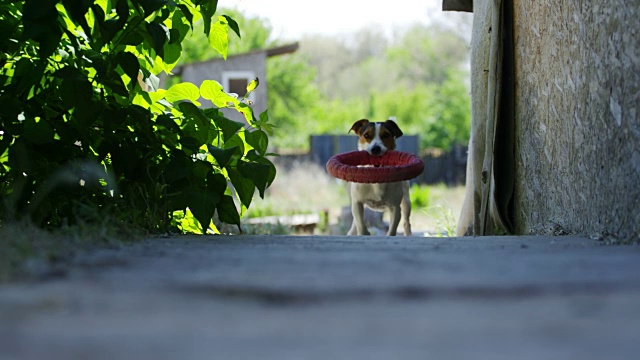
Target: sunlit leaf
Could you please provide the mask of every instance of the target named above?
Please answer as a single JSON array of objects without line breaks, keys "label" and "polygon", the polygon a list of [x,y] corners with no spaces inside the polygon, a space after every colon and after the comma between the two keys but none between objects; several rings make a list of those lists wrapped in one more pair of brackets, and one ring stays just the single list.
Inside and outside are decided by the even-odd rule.
[{"label": "sunlit leaf", "polygon": [[165,99],[170,102],[174,102],[184,100],[189,100],[195,103],[200,96],[200,93],[197,86],[191,83],[187,82],[183,82],[172,86],[166,91],[165,95]]},{"label": "sunlit leaf", "polygon": [[217,81],[213,80],[204,80],[201,85],[200,90],[201,96],[205,99],[209,100],[215,105],[220,108],[223,108],[229,106],[229,102],[233,104],[238,103],[238,100],[223,91],[223,87]]},{"label": "sunlit leaf", "polygon": [[228,25],[224,17],[220,16],[218,21],[211,25],[211,29],[209,33],[209,42],[212,47],[226,59],[228,50]]}]

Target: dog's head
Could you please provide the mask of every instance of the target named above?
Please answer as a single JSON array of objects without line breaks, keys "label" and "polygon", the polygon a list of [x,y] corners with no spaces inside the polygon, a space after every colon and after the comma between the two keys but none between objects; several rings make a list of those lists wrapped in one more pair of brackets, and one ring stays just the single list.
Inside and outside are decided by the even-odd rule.
[{"label": "dog's head", "polygon": [[355,132],[359,136],[358,149],[362,151],[366,151],[373,155],[378,156],[382,155],[388,150],[394,150],[396,145],[395,143],[395,139],[400,137],[404,134],[393,120],[388,120],[384,122],[371,122],[366,119],[361,119],[354,123],[350,130]]}]

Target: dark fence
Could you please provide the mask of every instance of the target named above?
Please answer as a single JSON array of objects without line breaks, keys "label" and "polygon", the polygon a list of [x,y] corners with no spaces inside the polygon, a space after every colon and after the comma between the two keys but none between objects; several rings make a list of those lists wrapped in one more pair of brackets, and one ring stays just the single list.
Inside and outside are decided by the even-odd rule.
[{"label": "dark fence", "polygon": [[[406,135],[396,140],[396,150],[407,152],[420,156],[425,164],[425,170],[422,175],[414,180],[416,183],[433,184],[444,183],[448,185],[459,185],[465,183],[467,152],[467,146],[455,146],[450,152],[445,152],[439,149],[432,149],[420,152],[419,145],[419,137],[415,135]],[[328,159],[337,154],[357,150],[357,137],[352,135],[316,135],[310,137],[310,153],[301,155],[284,155],[274,158],[275,162],[286,169],[298,162],[311,161],[324,169]]]},{"label": "dark fence", "polygon": [[454,146],[451,151],[445,152],[439,149],[435,149],[424,151],[421,157],[425,164],[425,170],[419,179],[419,183],[430,184],[444,183],[450,186],[457,185],[461,185],[465,184],[466,174],[467,150],[468,146]]}]

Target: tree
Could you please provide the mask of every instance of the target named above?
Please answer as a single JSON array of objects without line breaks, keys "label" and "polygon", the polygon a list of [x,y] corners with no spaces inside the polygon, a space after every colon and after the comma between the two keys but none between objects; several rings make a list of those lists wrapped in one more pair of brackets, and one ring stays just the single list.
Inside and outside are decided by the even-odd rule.
[{"label": "tree", "polygon": [[[26,0],[0,4],[0,28],[3,32],[0,48],[0,195],[4,205],[0,214],[3,221],[27,217],[41,226],[50,227],[112,215],[120,222],[162,232],[176,220],[176,214],[190,210],[203,232],[207,230],[215,213],[224,222],[240,225],[240,216],[250,204],[255,190],[262,196],[275,177],[275,167],[266,157],[269,123],[267,114],[255,115],[244,99],[237,99],[223,92],[221,85],[211,79],[199,88],[189,83],[178,84],[165,91],[157,88],[159,72],[170,72],[180,58],[183,41],[198,20],[202,20],[202,31],[216,51],[226,57],[229,31],[241,36],[237,23],[228,15],[216,16],[217,1],[195,0],[168,1],[158,0],[38,0]],[[233,107],[245,115],[253,130],[223,117],[220,107]],[[215,108],[200,110],[197,100],[201,95],[215,104]],[[232,196],[227,184],[230,180],[236,191]],[[233,195],[240,202],[241,211],[237,209]]]},{"label": "tree", "polygon": [[447,80],[447,73],[451,70],[460,71],[468,61],[468,47],[460,37],[452,32],[444,30],[438,27],[428,27],[421,25],[414,25],[402,35],[395,46],[388,49],[387,56],[387,61],[400,71],[398,79],[410,86],[419,83],[425,84],[430,83],[441,84]]},{"label": "tree", "polygon": [[344,124],[365,117],[380,121],[394,115],[406,133],[420,134],[422,147],[437,147],[448,149],[454,144],[468,142],[470,127],[470,107],[469,90],[463,79],[466,72],[467,47],[458,35],[440,28],[414,25],[390,42],[380,40],[382,34],[367,28],[347,40],[323,37],[311,37],[303,39],[301,52],[318,71],[317,83],[321,91],[317,106],[307,107],[309,114],[305,117],[315,124],[310,128],[331,133],[343,133]]}]

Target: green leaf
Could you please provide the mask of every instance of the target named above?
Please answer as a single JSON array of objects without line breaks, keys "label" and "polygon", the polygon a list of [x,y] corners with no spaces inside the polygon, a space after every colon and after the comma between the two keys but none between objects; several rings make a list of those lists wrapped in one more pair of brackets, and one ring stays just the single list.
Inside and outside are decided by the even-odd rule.
[{"label": "green leaf", "polygon": [[229,167],[228,174],[230,179],[242,204],[248,208],[252,201],[255,189],[254,183],[249,179],[243,176],[235,169]]},{"label": "green leaf", "polygon": [[182,125],[182,129],[185,135],[197,139],[198,144],[198,148],[207,142],[209,130],[211,127],[211,122],[198,107],[191,103],[184,102],[179,104],[179,108],[186,117]]},{"label": "green leaf", "polygon": [[[118,16],[118,25],[120,29],[124,28],[125,24],[126,24],[130,14],[129,9],[129,5],[127,1],[117,1],[116,8],[116,12]],[[91,0],[81,0],[91,3],[93,1]]]},{"label": "green leaf", "polygon": [[32,118],[28,118],[24,120],[24,135],[26,139],[32,143],[37,144],[44,144],[49,143],[54,141],[54,130],[45,120],[41,119],[37,122]]},{"label": "green leaf", "polygon": [[153,43],[153,47],[156,52],[160,57],[164,57],[164,45],[167,41],[169,33],[168,29],[164,24],[156,23],[146,23],[146,29],[152,39]]},{"label": "green leaf", "polygon": [[123,45],[127,45],[136,46],[144,42],[144,30],[140,29],[141,28],[137,28],[135,29],[130,32],[123,38],[121,42]]},{"label": "green leaf", "polygon": [[228,186],[227,180],[223,174],[210,172],[207,175],[207,186],[209,190],[217,194],[221,197],[225,192]]},{"label": "green leaf", "polygon": [[138,1],[142,7],[143,8],[145,17],[149,16],[152,13],[158,10],[164,6],[170,3],[168,0],[138,0]]},{"label": "green leaf", "polygon": [[228,25],[224,17],[220,16],[218,21],[212,25],[209,35],[209,43],[216,51],[222,55],[225,60],[227,59],[228,45]]},{"label": "green leaf", "polygon": [[180,129],[178,125],[174,120],[174,119],[167,115],[161,115],[156,118],[156,123],[161,126],[177,134],[181,133],[180,132]]},{"label": "green leaf", "polygon": [[[259,159],[256,161],[269,167],[269,173],[267,181],[267,187],[271,186],[277,174],[277,170],[274,164],[269,160],[263,157]],[[280,156],[276,154],[272,155],[278,156]]]},{"label": "green leaf", "polygon": [[221,168],[226,166],[231,158],[237,150],[237,146],[225,149],[221,148],[211,145],[207,144],[207,148],[209,152],[215,159],[218,164]]},{"label": "green leaf", "polygon": [[214,99],[218,97],[220,92],[223,92],[223,88],[221,84],[214,80],[204,80],[200,86],[200,90],[201,96],[205,99],[209,100],[214,101]]},{"label": "green leaf", "polygon": [[51,16],[54,11],[55,13],[55,6],[58,1],[56,0],[25,0],[22,9],[23,20],[39,20]]},{"label": "green leaf", "polygon": [[223,15],[223,16],[227,21],[229,27],[236,33],[239,38],[241,38],[240,30],[238,25],[236,21],[230,17],[226,15]]},{"label": "green leaf", "polygon": [[268,138],[266,134],[261,130],[257,129],[253,131],[245,131],[245,139],[249,145],[251,145],[260,155],[264,156],[266,152],[268,145]]},{"label": "green leaf", "polygon": [[166,43],[163,49],[164,53],[163,60],[165,64],[165,70],[168,74],[174,68],[178,61],[181,55],[182,51],[182,46],[178,43],[172,44]]},{"label": "green leaf", "polygon": [[204,26],[204,34],[208,36],[210,34],[211,22],[212,18],[216,12],[217,6],[217,0],[195,0],[195,4],[200,6],[200,11],[202,15]]},{"label": "green leaf", "polygon": [[[181,43],[188,34],[191,29],[192,23],[192,19],[188,18],[182,14],[185,10],[181,11],[175,11],[172,18],[172,23],[170,31],[170,44]],[[183,7],[186,5],[180,5],[178,7]],[[191,14],[187,9],[186,11]]]},{"label": "green leaf", "polygon": [[58,22],[59,15],[55,6],[58,0],[40,0],[38,1],[33,0],[29,1],[25,1],[24,5],[22,9],[24,30],[22,36],[26,39],[33,39],[39,42],[38,52],[41,58],[47,58],[57,49],[63,33]]},{"label": "green leaf", "polygon": [[203,126],[210,124],[210,120],[205,116],[201,109],[192,103],[184,102],[179,104],[179,109],[187,116],[191,119],[194,119],[198,121],[198,125]]},{"label": "green leaf", "polygon": [[267,123],[269,119],[268,110],[264,110],[259,116],[260,122],[263,123]]},{"label": "green leaf", "polygon": [[129,52],[122,52],[117,54],[116,58],[117,62],[123,70],[131,80],[132,84],[136,84],[140,66],[138,60],[136,56]]},{"label": "green leaf", "polygon": [[[187,6],[183,4],[176,5],[181,11],[191,27],[193,26],[193,15]],[[176,12],[174,15],[174,19],[175,19],[178,13]],[[172,21],[175,22],[175,21],[176,20]]]},{"label": "green leaf", "polygon": [[220,204],[221,200],[220,195],[208,189],[201,191],[191,191],[187,192],[188,196],[188,206],[191,211],[200,224],[203,235],[211,222],[216,209]]},{"label": "green leaf", "polygon": [[217,206],[218,218],[222,221],[229,224],[236,224],[241,232],[240,223],[240,217],[232,197],[229,195],[224,195],[218,203]]},{"label": "green leaf", "polygon": [[221,84],[214,80],[204,80],[200,87],[200,91],[201,95],[204,99],[209,100],[216,106],[220,108],[227,107],[229,103],[236,103],[239,101],[237,99],[225,93]]},{"label": "green leaf", "polygon": [[93,88],[90,82],[79,73],[80,77],[69,76],[63,78],[62,82],[58,88],[58,93],[64,105],[70,108],[89,102],[93,93]]},{"label": "green leaf", "polygon": [[239,162],[238,167],[240,174],[249,179],[253,181],[260,194],[261,198],[264,198],[264,193],[269,183],[270,175],[271,170],[269,165],[265,164],[258,163],[252,162]]},{"label": "green leaf", "polygon": [[[87,13],[93,2],[93,0],[61,0],[68,13],[71,19],[78,24],[83,28],[85,32],[90,32],[90,28],[86,20],[85,14]],[[126,5],[126,1],[122,1]]]},{"label": "green leaf", "polygon": [[203,145],[203,142],[199,139],[195,137],[186,135],[180,138],[180,143],[183,147],[183,150],[188,150],[187,153],[192,154],[198,152],[199,148]]},{"label": "green leaf", "polygon": [[164,180],[170,184],[186,178],[189,176],[188,169],[191,161],[184,152],[178,151],[174,151],[171,157],[169,162],[165,168],[164,175]]},{"label": "green leaf", "polygon": [[[41,79],[42,75],[37,69],[34,63],[30,59],[26,58],[22,58],[16,63],[13,76],[11,80],[11,84],[15,86],[15,95],[20,95],[28,91]],[[79,72],[75,68],[74,71]],[[55,74],[58,75],[59,72]]]},{"label": "green leaf", "polygon": [[235,103],[235,108],[238,112],[242,113],[249,124],[253,124],[255,119],[254,116],[252,108],[248,105],[244,103],[240,102]]},{"label": "green leaf", "polygon": [[244,124],[239,122],[233,121],[224,117],[219,115],[213,116],[213,120],[217,127],[221,129],[223,133],[223,140],[226,142],[242,128],[244,127]]},{"label": "green leaf", "polygon": [[200,93],[197,86],[191,83],[187,82],[184,82],[173,85],[165,92],[165,99],[170,102],[175,102],[183,100],[188,100],[194,103],[197,102],[198,98],[200,97]]},{"label": "green leaf", "polygon": [[244,155],[245,143],[243,139],[239,136],[239,132],[230,137],[224,144],[224,148],[229,148],[236,147],[238,148],[237,153],[237,155],[242,156]]}]

